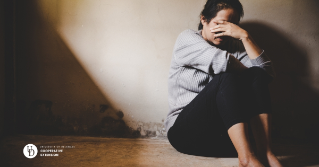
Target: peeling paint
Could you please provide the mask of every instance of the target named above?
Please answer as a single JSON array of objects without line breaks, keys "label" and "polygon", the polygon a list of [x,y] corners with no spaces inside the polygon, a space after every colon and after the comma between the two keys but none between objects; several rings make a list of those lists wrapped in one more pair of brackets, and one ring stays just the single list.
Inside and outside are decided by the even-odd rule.
[{"label": "peeling paint", "polygon": [[104,113],[108,108],[108,105],[102,105],[101,103],[100,108],[100,113]]},{"label": "peeling paint", "polygon": [[149,122],[145,123],[141,122],[138,122],[137,125],[137,130],[140,132],[141,136],[148,137],[162,136],[166,136],[167,134],[165,130],[164,125],[161,123],[155,123]]},{"label": "peeling paint", "polygon": [[[105,104],[100,104],[100,108],[98,112],[104,116],[97,122],[90,126],[88,123],[96,120],[87,120],[92,118],[87,117],[65,116],[57,115],[53,114],[52,109],[53,102],[49,100],[34,100],[27,108],[26,102],[22,101],[18,102],[18,112],[19,110],[18,125],[19,133],[26,134],[56,135],[75,135],[96,136],[119,137],[135,138],[136,137],[151,137],[166,136],[163,123],[145,122],[137,121],[139,122],[132,121],[132,126],[131,127],[123,120],[124,116],[124,111],[116,111]],[[95,112],[95,106],[96,105],[92,104],[85,107],[85,112]]]}]

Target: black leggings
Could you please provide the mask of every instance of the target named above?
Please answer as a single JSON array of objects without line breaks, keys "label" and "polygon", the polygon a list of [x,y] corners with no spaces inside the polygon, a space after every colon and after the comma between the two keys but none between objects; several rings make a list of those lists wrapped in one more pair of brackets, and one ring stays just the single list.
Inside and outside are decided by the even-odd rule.
[{"label": "black leggings", "polygon": [[271,103],[268,85],[272,78],[262,69],[258,67],[251,67],[239,75],[237,74],[225,72],[213,76],[213,78],[197,96],[186,106],[184,108],[178,116],[174,124],[169,130],[167,136],[170,143],[176,150],[182,153],[193,155],[215,157],[237,157],[238,155],[236,150],[228,134],[227,130],[235,124],[242,122],[249,122],[250,118],[262,113],[271,113]]}]

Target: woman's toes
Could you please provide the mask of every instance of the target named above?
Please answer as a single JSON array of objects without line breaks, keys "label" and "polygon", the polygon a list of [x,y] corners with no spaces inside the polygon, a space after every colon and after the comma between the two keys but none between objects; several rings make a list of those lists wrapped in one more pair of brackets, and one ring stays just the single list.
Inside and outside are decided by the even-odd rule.
[{"label": "woman's toes", "polygon": [[277,158],[273,153],[269,153],[271,154],[268,154],[267,159],[268,157],[268,162],[270,166],[271,167],[283,167],[279,160]]}]

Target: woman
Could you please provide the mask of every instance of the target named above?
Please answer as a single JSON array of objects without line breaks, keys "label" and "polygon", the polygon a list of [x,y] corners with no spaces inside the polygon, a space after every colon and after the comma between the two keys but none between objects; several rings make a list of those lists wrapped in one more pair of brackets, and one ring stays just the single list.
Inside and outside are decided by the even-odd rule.
[{"label": "woman", "polygon": [[[174,148],[180,152],[193,155],[222,157],[231,156],[238,156],[240,166],[282,166],[271,150],[270,146],[271,140],[270,132],[271,102],[268,87],[269,83],[275,75],[270,60],[262,49],[258,47],[249,34],[237,25],[243,15],[243,9],[241,3],[237,0],[208,0],[202,12],[198,31],[186,30],[179,35],[175,44],[169,75],[169,112],[165,121],[165,125],[169,141]],[[252,149],[248,137],[248,128],[250,124],[256,143],[256,154]]]}]

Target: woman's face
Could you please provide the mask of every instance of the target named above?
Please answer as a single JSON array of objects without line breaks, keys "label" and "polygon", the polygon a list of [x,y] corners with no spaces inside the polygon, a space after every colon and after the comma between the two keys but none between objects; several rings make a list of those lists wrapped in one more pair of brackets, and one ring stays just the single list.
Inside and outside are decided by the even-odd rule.
[{"label": "woman's face", "polygon": [[218,37],[214,37],[215,33],[210,32],[210,28],[212,28],[218,24],[214,23],[217,21],[226,21],[231,22],[235,24],[238,24],[238,17],[235,11],[231,8],[228,9],[224,9],[218,12],[214,18],[208,23],[207,23],[202,15],[201,20],[201,21],[203,25],[202,35],[205,40],[214,45],[223,45],[226,41],[230,39],[232,37],[226,36]]}]

